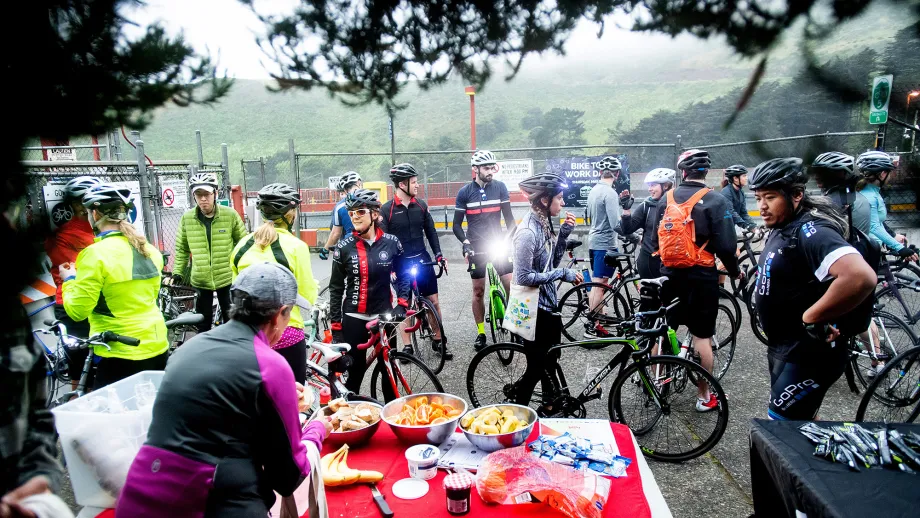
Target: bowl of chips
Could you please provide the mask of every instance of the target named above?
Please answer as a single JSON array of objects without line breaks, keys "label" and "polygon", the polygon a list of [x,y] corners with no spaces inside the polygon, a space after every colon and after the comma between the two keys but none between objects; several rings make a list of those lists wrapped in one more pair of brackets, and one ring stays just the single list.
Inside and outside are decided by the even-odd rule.
[{"label": "bowl of chips", "polygon": [[321,409],[323,415],[331,420],[333,431],[328,433],[324,442],[337,446],[343,444],[347,444],[352,447],[364,444],[374,435],[379,427],[383,408],[379,404],[367,402],[347,401],[341,398],[329,402],[327,406]]},{"label": "bowl of chips", "polygon": [[382,417],[390,426],[396,436],[402,441],[409,444],[440,444],[454,432],[460,419],[467,410],[467,405],[464,400],[453,395],[442,393],[425,393],[406,396],[392,401],[383,408]]},{"label": "bowl of chips", "polygon": [[475,446],[481,450],[490,452],[522,445],[530,434],[537,419],[537,413],[532,409],[524,406],[511,404],[495,404],[472,410],[464,415],[460,422],[460,426],[467,439]]}]

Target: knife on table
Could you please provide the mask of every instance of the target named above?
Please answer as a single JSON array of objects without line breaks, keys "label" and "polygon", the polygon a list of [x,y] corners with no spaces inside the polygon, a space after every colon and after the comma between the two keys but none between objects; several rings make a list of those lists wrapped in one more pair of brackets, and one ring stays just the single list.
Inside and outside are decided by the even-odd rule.
[{"label": "knife on table", "polygon": [[369,485],[375,501],[382,514],[386,518],[392,518],[394,514],[386,502],[385,498],[382,494],[376,487],[375,483],[370,483]]}]

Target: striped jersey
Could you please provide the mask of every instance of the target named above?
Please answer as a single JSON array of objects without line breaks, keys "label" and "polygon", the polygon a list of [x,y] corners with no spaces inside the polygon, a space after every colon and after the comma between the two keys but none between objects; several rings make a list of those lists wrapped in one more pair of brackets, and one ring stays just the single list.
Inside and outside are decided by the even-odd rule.
[{"label": "striped jersey", "polygon": [[465,211],[467,223],[467,237],[471,243],[480,243],[491,241],[494,237],[502,235],[501,218],[501,204],[510,202],[509,191],[503,182],[494,180],[482,187],[474,181],[462,187],[457,195],[455,210]]}]

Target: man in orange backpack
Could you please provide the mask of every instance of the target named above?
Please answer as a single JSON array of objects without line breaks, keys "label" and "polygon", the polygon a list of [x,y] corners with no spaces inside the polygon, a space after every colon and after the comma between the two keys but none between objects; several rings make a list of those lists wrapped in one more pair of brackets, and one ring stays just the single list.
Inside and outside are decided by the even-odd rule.
[{"label": "man in orange backpack", "polygon": [[[663,295],[666,301],[677,299],[681,300],[668,320],[672,328],[685,324],[691,335],[694,349],[699,355],[702,366],[712,373],[713,357],[711,338],[714,334],[719,298],[719,274],[714,262],[717,255],[731,276],[741,276],[736,255],[736,235],[729,202],[723,196],[705,186],[705,178],[711,166],[709,152],[693,149],[680,154],[677,165],[683,181],[680,186],[668,192],[664,203],[658,203],[658,229],[653,241],[662,262],[661,274],[669,277]],[[710,392],[707,383],[703,380],[698,387],[697,411],[704,412],[716,409],[717,401]]]}]

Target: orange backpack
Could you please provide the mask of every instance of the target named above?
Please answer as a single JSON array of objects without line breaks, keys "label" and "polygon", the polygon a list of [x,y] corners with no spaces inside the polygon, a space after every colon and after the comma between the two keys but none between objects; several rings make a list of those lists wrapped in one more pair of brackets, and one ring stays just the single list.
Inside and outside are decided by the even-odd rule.
[{"label": "orange backpack", "polygon": [[694,266],[715,266],[715,259],[713,254],[705,250],[706,242],[701,248],[696,245],[695,223],[691,217],[692,208],[711,190],[703,187],[684,203],[678,204],[674,201],[673,190],[669,190],[667,194],[667,202],[663,216],[658,228],[659,254],[663,265],[670,268],[688,268]]}]

